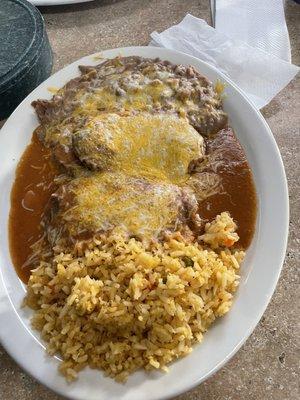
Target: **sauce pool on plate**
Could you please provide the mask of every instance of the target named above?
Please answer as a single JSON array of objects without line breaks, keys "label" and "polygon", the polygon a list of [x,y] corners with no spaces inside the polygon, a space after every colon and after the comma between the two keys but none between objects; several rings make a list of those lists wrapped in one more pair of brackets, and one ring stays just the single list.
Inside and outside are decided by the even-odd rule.
[{"label": "sauce pool on plate", "polygon": [[9,236],[11,256],[18,275],[26,284],[30,275],[30,266],[26,267],[26,261],[31,254],[31,247],[43,234],[40,224],[45,207],[51,195],[55,190],[54,177],[59,173],[52,161],[50,152],[38,139],[36,133],[34,133],[31,142],[23,154],[17,167],[15,180],[11,194],[11,207],[9,221]]}]

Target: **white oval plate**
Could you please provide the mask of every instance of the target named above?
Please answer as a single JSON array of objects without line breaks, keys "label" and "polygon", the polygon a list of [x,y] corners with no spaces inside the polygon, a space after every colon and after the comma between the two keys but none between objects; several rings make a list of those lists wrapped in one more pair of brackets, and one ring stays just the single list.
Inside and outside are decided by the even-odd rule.
[{"label": "white oval plate", "polygon": [[0,158],[1,162],[0,175],[0,224],[3,233],[0,237],[0,320],[0,337],[3,344],[12,357],[28,372],[45,385],[68,398],[84,400],[142,400],[166,399],[179,394],[202,382],[232,357],[252,332],[266,308],[275,288],[282,266],[286,248],[288,229],[288,198],[286,178],[280,154],[270,130],[262,116],[239,89],[217,70],[196,58],[174,51],[153,47],[131,47],[104,51],[102,56],[109,58],[119,55],[138,55],[146,57],[159,57],[174,63],[191,64],[212,81],[219,79],[227,82],[225,108],[229,115],[231,124],[244,148],[253,172],[258,196],[258,214],[255,235],[241,270],[241,283],[231,310],[224,318],[218,320],[205,335],[203,343],[195,347],[190,355],[172,364],[168,374],[157,372],[149,374],[140,371],[132,375],[124,386],[104,377],[101,372],[87,369],[80,373],[79,380],[69,385],[57,372],[58,359],[47,356],[38,334],[30,326],[30,310],[21,308],[21,303],[26,289],[15,273],[10,256],[8,245],[7,228],[10,205],[10,193],[14,178],[15,168],[38,123],[35,113],[30,103],[37,98],[51,98],[48,87],[60,87],[72,78],[78,75],[78,65],[83,64],[89,65],[100,63],[95,60],[95,55],[82,58],[53,75],[32,92],[19,106],[7,121],[0,133]]}]

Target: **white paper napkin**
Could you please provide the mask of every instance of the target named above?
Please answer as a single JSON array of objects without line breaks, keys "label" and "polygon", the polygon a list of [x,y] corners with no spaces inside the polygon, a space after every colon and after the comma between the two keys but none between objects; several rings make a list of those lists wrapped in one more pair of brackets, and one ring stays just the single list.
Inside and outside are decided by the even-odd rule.
[{"label": "white paper napkin", "polygon": [[188,14],[178,25],[173,26],[161,33],[153,32],[151,35],[152,40],[151,45],[159,46],[177,50],[195,56],[217,68],[231,79],[237,86],[243,90],[257,107],[261,108],[270,102],[275,95],[288,84],[291,79],[297,74],[300,68],[265,51],[260,48],[256,48],[238,39],[230,37],[223,33],[218,31],[210,26],[203,20]]},{"label": "white paper napkin", "polygon": [[215,0],[215,27],[219,33],[223,33],[230,37],[244,41],[249,45],[258,48],[267,52],[286,61],[291,62],[291,54],[289,37],[284,14],[283,0]]}]

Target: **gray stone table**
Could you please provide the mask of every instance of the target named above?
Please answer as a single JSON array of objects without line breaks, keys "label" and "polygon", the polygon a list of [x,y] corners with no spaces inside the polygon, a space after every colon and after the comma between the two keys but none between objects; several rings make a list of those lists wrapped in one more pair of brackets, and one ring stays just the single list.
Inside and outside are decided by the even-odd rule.
[{"label": "gray stone table", "polygon": [[[289,243],[284,267],[276,291],[268,308],[256,329],[241,350],[218,372],[204,383],[191,391],[178,397],[176,400],[300,400],[299,377],[300,342],[299,335],[299,260],[300,202],[299,198],[300,156],[300,77],[298,76],[263,110],[263,114],[272,130],[281,152],[286,170],[289,186],[291,213]],[[45,7],[40,9],[45,19],[49,37],[54,53],[54,69],[57,70],[83,56],[109,48],[134,45],[146,45],[149,41],[149,34],[154,30],[161,31],[181,20],[187,12],[210,22],[209,0],[181,0],[95,0],[94,2],[67,6]],[[0,400],[58,400],[62,398],[41,385],[19,368],[0,346]],[[300,6],[290,0],[286,0],[285,9],[292,50],[292,59],[295,64],[300,64]]]}]

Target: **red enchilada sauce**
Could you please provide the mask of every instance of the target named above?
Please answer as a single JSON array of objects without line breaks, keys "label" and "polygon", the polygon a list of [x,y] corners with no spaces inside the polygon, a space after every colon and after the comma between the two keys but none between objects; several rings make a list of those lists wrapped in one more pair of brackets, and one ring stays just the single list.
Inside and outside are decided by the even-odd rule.
[{"label": "red enchilada sauce", "polygon": [[55,185],[53,181],[58,172],[54,164],[51,160],[51,153],[38,139],[36,133],[34,133],[31,142],[26,149],[19,162],[16,172],[15,180],[11,194],[11,207],[9,221],[9,233],[10,251],[13,263],[20,278],[26,283],[30,275],[30,266],[26,267],[26,262],[32,251],[31,247],[36,241],[42,237],[43,232],[40,224],[45,207],[51,195],[56,189]]},{"label": "red enchilada sauce", "polygon": [[222,187],[219,193],[211,196],[199,204],[199,216],[210,221],[223,211],[228,211],[238,226],[237,232],[240,238],[237,245],[245,249],[250,245],[253,235],[255,227],[257,206],[256,208],[256,193],[252,173],[243,150],[230,127],[222,130],[216,135],[206,141],[206,151],[209,155],[217,154],[213,158],[219,162],[216,163],[217,167],[212,169],[218,174],[221,179],[220,183]]},{"label": "red enchilada sauce", "polygon": [[[44,235],[40,224],[44,210],[52,193],[56,190],[53,179],[59,173],[52,160],[50,151],[38,140],[36,133],[34,133],[30,144],[25,151],[16,170],[16,176],[11,195],[11,206],[9,222],[9,233],[11,256],[18,275],[26,284],[30,275],[30,266],[25,263],[32,251],[31,246]],[[221,179],[222,189],[221,193],[214,194],[199,204],[199,214],[203,219],[212,220],[217,214],[228,210],[238,226],[238,233],[240,237],[239,246],[246,249],[249,245],[254,232],[256,216],[256,195],[252,175],[243,151],[230,130],[223,130],[207,141],[207,150],[208,154],[218,149],[223,149],[220,153],[225,161],[217,171]]]}]

